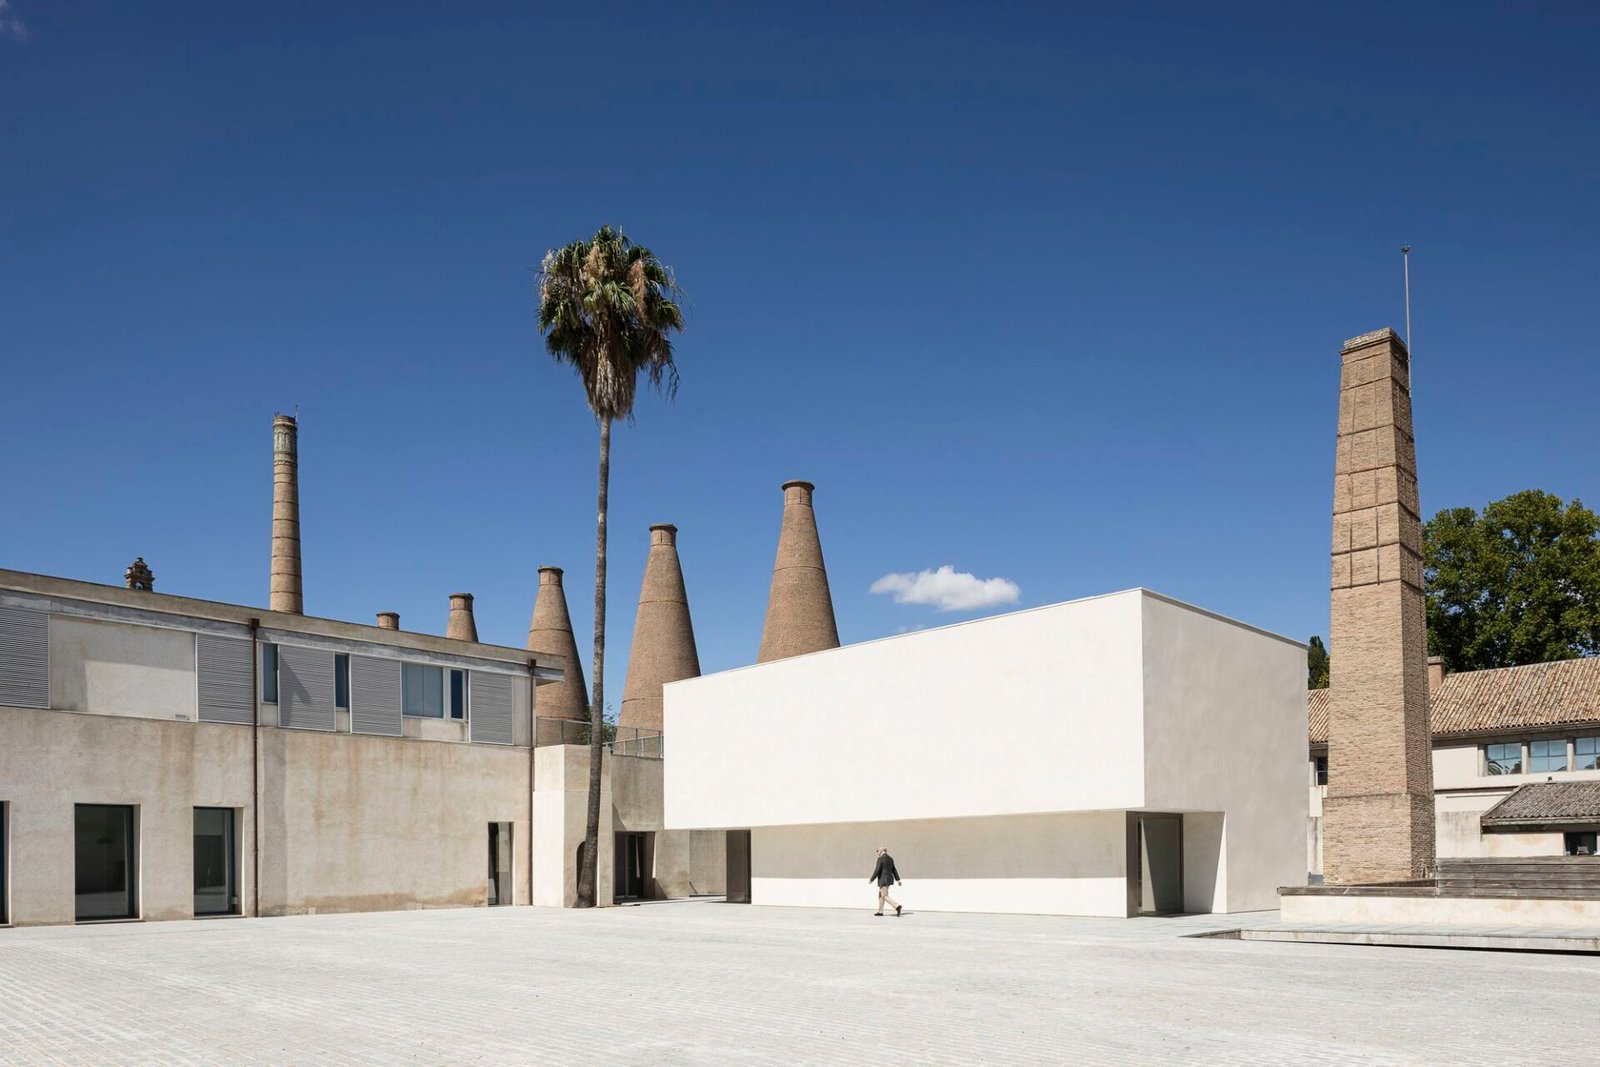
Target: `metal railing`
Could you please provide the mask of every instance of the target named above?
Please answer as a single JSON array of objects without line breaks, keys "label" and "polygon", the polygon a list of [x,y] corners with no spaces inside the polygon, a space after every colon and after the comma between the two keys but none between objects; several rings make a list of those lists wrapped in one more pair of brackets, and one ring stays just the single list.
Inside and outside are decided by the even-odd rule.
[{"label": "metal railing", "polygon": [[[601,742],[615,755],[638,756],[648,758],[662,758],[663,752],[662,735],[660,731],[621,726],[608,722],[601,725]],[[589,745],[592,739],[592,727],[590,723],[572,719],[536,718],[535,747],[566,745]]]}]

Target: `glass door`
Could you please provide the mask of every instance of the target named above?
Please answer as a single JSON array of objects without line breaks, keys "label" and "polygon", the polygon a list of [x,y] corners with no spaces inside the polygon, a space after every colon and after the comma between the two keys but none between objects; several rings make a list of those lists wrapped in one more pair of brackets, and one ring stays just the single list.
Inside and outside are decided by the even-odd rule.
[{"label": "glass door", "polygon": [[223,808],[195,808],[194,813],[193,848],[194,915],[237,914],[239,909],[239,896],[237,888],[237,856],[235,843],[234,810]]},{"label": "glass door", "polygon": [[134,867],[135,854],[134,810],[131,806],[79,804],[75,812],[75,884],[77,921],[136,918]]}]

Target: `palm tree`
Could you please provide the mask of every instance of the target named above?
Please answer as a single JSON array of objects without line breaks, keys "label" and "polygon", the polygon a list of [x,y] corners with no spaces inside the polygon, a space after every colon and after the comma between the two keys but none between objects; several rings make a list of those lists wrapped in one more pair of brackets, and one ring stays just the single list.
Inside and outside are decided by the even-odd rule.
[{"label": "palm tree", "polygon": [[590,706],[590,768],[585,841],[578,875],[577,907],[593,907],[596,902],[598,833],[601,795],[602,723],[606,603],[607,525],[611,430],[614,420],[631,417],[640,373],[654,388],[670,397],[676,391],[678,379],[670,334],[684,329],[678,289],[671,270],[647,248],[633,244],[620,230],[605,226],[590,241],[578,240],[545,254],[538,278],[539,324],[548,352],[557,362],[571,365],[581,378],[588,403],[600,426],[594,618],[593,694]]}]

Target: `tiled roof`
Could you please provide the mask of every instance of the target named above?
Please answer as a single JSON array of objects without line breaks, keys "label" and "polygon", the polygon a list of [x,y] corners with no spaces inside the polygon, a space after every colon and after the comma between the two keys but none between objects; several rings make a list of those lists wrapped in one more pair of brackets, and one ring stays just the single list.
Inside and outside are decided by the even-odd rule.
[{"label": "tiled roof", "polygon": [[1600,821],[1600,781],[1565,782],[1525,784],[1516,789],[1483,815],[1481,820],[1483,827],[1527,823],[1566,823],[1586,821]]},{"label": "tiled roof", "polygon": [[[1600,722],[1600,656],[1507,668],[1447,674],[1430,700],[1430,723],[1434,736],[1449,736]],[[1310,690],[1307,699],[1308,733],[1310,743],[1327,743],[1330,696],[1327,690]]]}]

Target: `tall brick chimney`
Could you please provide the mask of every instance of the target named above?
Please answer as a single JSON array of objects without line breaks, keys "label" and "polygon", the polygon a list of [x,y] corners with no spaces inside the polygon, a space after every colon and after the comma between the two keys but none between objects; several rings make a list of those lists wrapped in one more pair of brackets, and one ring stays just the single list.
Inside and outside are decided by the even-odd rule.
[{"label": "tall brick chimney", "polygon": [[539,571],[539,582],[526,647],[534,653],[561,657],[565,676],[562,682],[539,685],[535,710],[538,717],[587,721],[589,704],[582,667],[573,633],[562,582],[563,570],[558,567],[542,567]]},{"label": "tall brick chimney", "polygon": [[450,607],[445,637],[449,638],[476,642],[478,639],[473,611],[474,596],[469,593],[452,593],[450,597]]},{"label": "tall brick chimney", "polygon": [[650,526],[650,543],[639,600],[618,725],[648,731],[661,731],[663,718],[663,684],[700,675],[700,668],[682,571],[675,543],[677,528],[669,523]]},{"label": "tall brick chimney", "polygon": [[275,415],[273,426],[274,483],[269,604],[270,610],[296,614],[303,614],[297,459],[297,423],[293,416]]},{"label": "tall brick chimney", "polygon": [[394,612],[378,612],[376,618],[378,627],[390,630],[399,630],[400,617],[398,613]]},{"label": "tall brick chimney", "polygon": [[1393,330],[1385,329],[1355,337],[1343,345],[1333,516],[1330,646],[1337,651],[1331,662],[1328,794],[1324,802],[1324,873],[1328,883],[1345,884],[1431,878],[1435,860],[1435,831],[1420,514],[1407,348]]},{"label": "tall brick chimney", "polygon": [[812,501],[814,486],[809,482],[795,480],[783,484],[784,503],[780,535],[758,663],[836,647],[840,644]]}]

